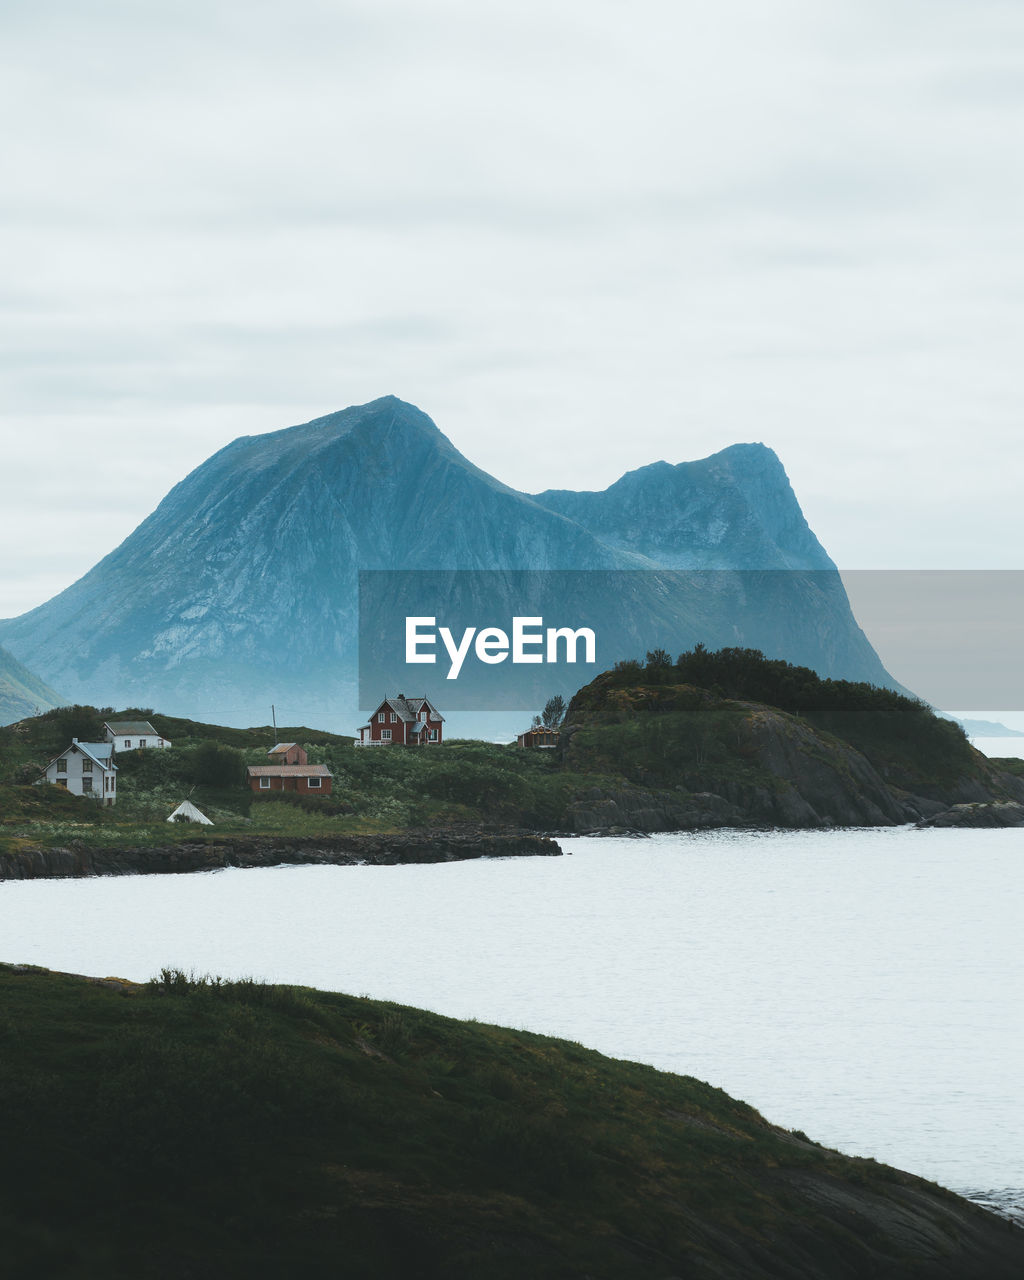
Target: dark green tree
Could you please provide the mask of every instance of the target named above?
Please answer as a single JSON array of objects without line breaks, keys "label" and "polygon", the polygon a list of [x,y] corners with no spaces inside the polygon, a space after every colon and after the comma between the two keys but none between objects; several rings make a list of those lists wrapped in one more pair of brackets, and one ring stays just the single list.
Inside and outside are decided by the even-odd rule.
[{"label": "dark green tree", "polygon": [[200,743],[195,749],[192,757],[189,781],[202,785],[228,788],[242,785],[245,780],[245,760],[243,754],[238,750],[212,740],[207,740]]},{"label": "dark green tree", "polygon": [[544,727],[551,729],[558,727],[564,718],[566,710],[566,704],[564,698],[557,694],[550,698],[544,706],[541,718]]}]

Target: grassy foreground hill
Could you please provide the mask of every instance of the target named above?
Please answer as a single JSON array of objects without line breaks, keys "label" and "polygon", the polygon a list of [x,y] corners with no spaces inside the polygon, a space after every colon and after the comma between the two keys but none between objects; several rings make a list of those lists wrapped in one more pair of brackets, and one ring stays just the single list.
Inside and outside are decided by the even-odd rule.
[{"label": "grassy foreground hill", "polygon": [[0,966],[0,1089],[4,1100],[0,1154],[0,1218],[5,1276],[173,1280],[227,1277],[530,1278],[757,1280],[770,1277],[1001,1280],[1024,1273],[1024,1233],[931,1184],[864,1159],[847,1158],[770,1123],[748,1106],[697,1080],[605,1058],[576,1044],[334,993],[246,982],[222,983],[166,971],[150,985],[74,977],[21,966]]}]

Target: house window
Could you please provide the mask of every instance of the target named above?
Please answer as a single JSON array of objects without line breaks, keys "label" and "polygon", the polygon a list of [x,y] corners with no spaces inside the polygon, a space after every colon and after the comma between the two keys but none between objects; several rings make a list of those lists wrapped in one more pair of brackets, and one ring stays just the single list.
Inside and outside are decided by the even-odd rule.
[{"label": "house window", "polygon": [[420,712],[420,718],[421,722],[426,722],[428,717],[426,709]]},{"label": "house window", "polygon": [[147,738],[141,738],[139,744],[140,748],[145,748],[147,744]]},{"label": "house window", "polygon": [[83,793],[93,791],[93,780],[91,776],[85,775],[82,778],[82,789]]},{"label": "house window", "polygon": [[56,768],[58,774],[66,774],[67,770],[67,763],[66,759],[59,759]]},{"label": "house window", "polygon": [[269,777],[259,777],[259,785],[260,789],[270,789],[271,781]]},{"label": "house window", "polygon": [[321,788],[322,781],[321,777],[310,777],[307,779],[308,787],[313,789],[317,789]]},{"label": "house window", "polygon": [[131,739],[124,739],[124,749],[131,749]]},{"label": "house window", "polygon": [[67,781],[66,777],[57,777],[56,784],[64,789],[67,789]]},{"label": "house window", "polygon": [[392,738],[392,732],[389,728],[381,731],[381,739],[385,741],[390,741]]},{"label": "house window", "polygon": [[93,762],[89,759],[82,759],[82,770],[83,774],[91,774],[93,769]]},{"label": "house window", "polygon": [[384,711],[379,712],[377,717],[378,723],[385,723],[386,714]]},{"label": "house window", "polygon": [[390,723],[396,723],[398,718],[397,714],[394,712],[390,712]]},{"label": "house window", "polygon": [[435,728],[431,728],[429,731],[429,741],[434,742],[438,742],[438,730]]}]

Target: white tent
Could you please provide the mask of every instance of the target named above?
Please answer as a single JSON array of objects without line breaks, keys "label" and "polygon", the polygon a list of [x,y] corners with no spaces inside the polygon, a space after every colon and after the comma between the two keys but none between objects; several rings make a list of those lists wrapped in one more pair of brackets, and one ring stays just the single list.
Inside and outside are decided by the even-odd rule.
[{"label": "white tent", "polygon": [[202,813],[190,800],[186,799],[176,808],[168,818],[167,822],[194,822],[206,825],[214,825],[211,820]]}]

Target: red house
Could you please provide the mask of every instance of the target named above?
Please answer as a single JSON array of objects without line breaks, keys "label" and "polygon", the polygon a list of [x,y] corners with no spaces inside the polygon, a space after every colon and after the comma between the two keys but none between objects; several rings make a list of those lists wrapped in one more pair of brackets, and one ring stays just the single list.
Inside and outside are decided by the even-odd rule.
[{"label": "red house", "polygon": [[368,747],[390,745],[421,746],[441,744],[443,737],[443,716],[426,697],[406,698],[402,693],[395,697],[386,697],[371,716],[368,724],[361,727],[355,745]]},{"label": "red house", "polygon": [[251,790],[256,794],[272,791],[288,791],[317,796],[327,796],[331,794],[332,776],[326,765],[302,763],[247,766],[247,777]]}]

